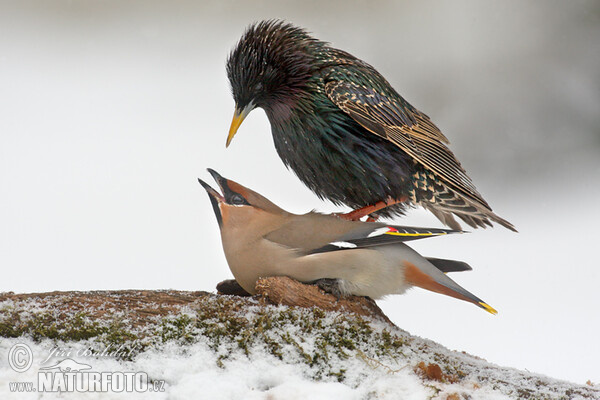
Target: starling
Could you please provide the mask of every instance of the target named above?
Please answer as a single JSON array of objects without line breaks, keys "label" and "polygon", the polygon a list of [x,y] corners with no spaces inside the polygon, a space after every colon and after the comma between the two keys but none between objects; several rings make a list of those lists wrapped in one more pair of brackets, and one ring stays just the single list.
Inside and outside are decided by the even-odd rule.
[{"label": "starling", "polygon": [[426,115],[415,108],[399,95],[384,77],[370,65],[348,53],[312,37],[303,29],[280,20],[268,20],[253,24],[245,32],[228,57],[227,72],[236,106],[227,141],[228,146],[245,117],[256,107],[263,108],[270,122],[275,147],[281,159],[318,197],[359,210],[347,215],[352,219],[369,214],[387,217],[404,214],[408,206],[419,205],[432,212],[442,223],[456,230],[462,229],[453,214],[474,228],[492,226],[490,220],[516,232],[512,224],[495,214],[479,193],[457,159],[448,147],[448,140]]}]

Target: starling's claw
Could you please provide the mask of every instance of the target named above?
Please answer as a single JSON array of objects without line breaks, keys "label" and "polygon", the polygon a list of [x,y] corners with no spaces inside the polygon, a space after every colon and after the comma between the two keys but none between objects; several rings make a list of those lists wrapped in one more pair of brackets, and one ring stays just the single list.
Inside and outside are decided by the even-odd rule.
[{"label": "starling's claw", "polygon": [[375,222],[378,217],[371,217],[370,215],[375,213],[380,210],[396,204],[404,202],[409,199],[405,196],[400,197],[402,198],[397,199],[393,199],[389,198],[385,201],[381,201],[369,206],[363,207],[352,211],[348,213],[342,213],[334,214],[339,218],[352,221],[357,221],[365,216],[369,216],[366,222]]},{"label": "starling's claw", "polygon": [[379,220],[379,215],[375,214],[371,214],[367,217],[366,222],[377,222],[378,218]]}]

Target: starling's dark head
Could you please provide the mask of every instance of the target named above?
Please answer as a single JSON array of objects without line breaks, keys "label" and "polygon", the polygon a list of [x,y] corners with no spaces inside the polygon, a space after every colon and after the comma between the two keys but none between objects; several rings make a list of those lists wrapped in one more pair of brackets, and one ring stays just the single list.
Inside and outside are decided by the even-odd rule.
[{"label": "starling's dark head", "polygon": [[292,106],[302,96],[306,94],[306,85],[316,67],[313,55],[324,43],[312,38],[302,29],[285,22],[276,20],[269,20],[253,24],[247,29],[227,60],[227,72],[236,105],[236,109],[227,141],[228,146],[245,117],[256,107],[260,107],[268,111],[277,108],[283,104]]}]

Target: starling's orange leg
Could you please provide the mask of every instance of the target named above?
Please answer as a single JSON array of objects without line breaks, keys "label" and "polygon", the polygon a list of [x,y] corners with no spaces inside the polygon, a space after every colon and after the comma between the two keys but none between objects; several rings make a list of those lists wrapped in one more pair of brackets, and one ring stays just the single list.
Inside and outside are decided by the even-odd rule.
[{"label": "starling's orange leg", "polygon": [[[405,196],[398,199],[393,199],[389,198],[385,201],[381,201],[369,206],[363,207],[359,209],[354,210],[348,213],[341,214],[337,214],[338,217],[346,220],[355,221],[359,220],[363,217],[395,204],[401,203],[409,199]],[[370,222],[377,220],[372,218],[372,221],[366,220]]]}]

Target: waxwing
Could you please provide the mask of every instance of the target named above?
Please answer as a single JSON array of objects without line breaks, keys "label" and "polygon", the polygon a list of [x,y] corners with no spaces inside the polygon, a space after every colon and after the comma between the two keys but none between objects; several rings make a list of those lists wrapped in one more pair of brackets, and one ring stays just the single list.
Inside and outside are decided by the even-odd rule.
[{"label": "waxwing", "polygon": [[222,195],[199,178],[200,183],[207,191],[219,224],[224,252],[231,271],[239,284],[250,294],[256,294],[255,285],[259,277],[286,276],[305,283],[314,283],[337,296],[356,295],[377,299],[390,294],[402,294],[410,287],[415,286],[470,302],[496,315],[496,310],[449,278],[445,273],[472,270],[468,264],[458,261],[423,257],[404,243],[418,239],[460,233],[454,230],[406,227],[374,222],[351,221],[315,212],[300,215],[287,212],[259,194],[208,169],[221,189]]}]

